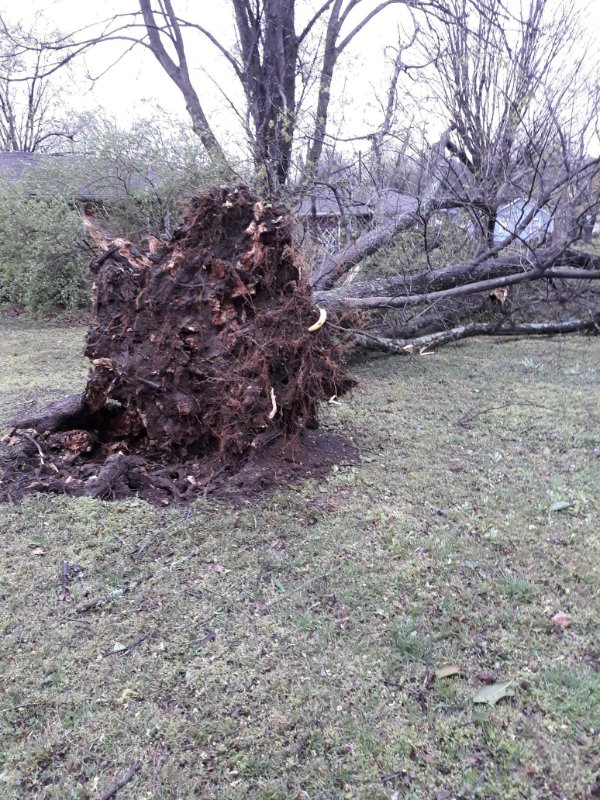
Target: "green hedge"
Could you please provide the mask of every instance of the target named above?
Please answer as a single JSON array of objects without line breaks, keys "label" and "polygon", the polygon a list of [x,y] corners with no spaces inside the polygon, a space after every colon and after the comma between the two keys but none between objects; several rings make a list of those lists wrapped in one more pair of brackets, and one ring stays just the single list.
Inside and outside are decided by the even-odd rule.
[{"label": "green hedge", "polygon": [[81,221],[77,212],[67,198],[50,192],[36,191],[28,178],[0,185],[0,302],[21,306],[33,313],[43,313],[51,310],[76,308],[89,303],[89,282],[86,267],[90,254],[83,241]]}]

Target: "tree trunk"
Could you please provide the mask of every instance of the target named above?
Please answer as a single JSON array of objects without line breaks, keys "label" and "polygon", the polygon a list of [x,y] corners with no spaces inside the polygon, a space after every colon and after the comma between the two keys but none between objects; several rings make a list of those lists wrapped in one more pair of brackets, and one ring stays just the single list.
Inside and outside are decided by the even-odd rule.
[{"label": "tree trunk", "polygon": [[[546,277],[596,278],[596,274],[600,269],[600,257],[580,251],[559,247],[550,246],[536,250],[536,262],[532,265],[529,253],[513,253],[480,261],[454,264],[441,269],[399,275],[392,278],[376,279],[325,291],[315,291],[315,300],[321,305],[328,308],[355,307],[371,307],[391,305],[408,305],[412,302],[429,302],[436,293],[457,289],[462,293],[469,292],[468,286],[483,281],[513,277],[515,282],[533,279],[527,276],[528,272],[538,279],[543,278],[545,271],[565,267],[580,268],[580,271],[550,274]],[[406,302],[406,298],[419,295],[421,299]],[[478,291],[490,290],[491,286],[482,286]],[[360,304],[359,299],[364,299],[366,303]]]},{"label": "tree trunk", "polygon": [[165,0],[162,16],[168,30],[167,39],[171,41],[177,58],[177,63],[170,55],[163,43],[162,27],[157,21],[149,0],[138,0],[148,35],[150,50],[183,96],[192,124],[193,131],[198,135],[212,163],[220,169],[226,177],[233,178],[234,174],[220,145],[212,130],[190,77],[184,45],[178,18],[175,14],[170,0]]}]

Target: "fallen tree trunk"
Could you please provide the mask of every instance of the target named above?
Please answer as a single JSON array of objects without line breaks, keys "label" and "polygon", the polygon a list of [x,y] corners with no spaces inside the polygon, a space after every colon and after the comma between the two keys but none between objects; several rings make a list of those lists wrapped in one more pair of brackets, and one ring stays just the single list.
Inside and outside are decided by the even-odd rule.
[{"label": "fallen tree trunk", "polygon": [[544,270],[534,270],[492,279],[472,282],[439,291],[422,294],[415,294],[395,296],[353,297],[347,297],[337,303],[342,307],[352,309],[400,308],[424,304],[431,304],[444,299],[486,292],[490,294],[492,290],[521,283],[543,280],[562,279],[569,280],[600,280],[600,271],[546,269]]},{"label": "fallen tree trunk", "polygon": [[[389,309],[404,312],[393,325],[386,320],[383,326],[371,325],[364,332],[370,343],[358,336],[362,345],[397,352],[404,350],[417,352],[428,347],[430,334],[437,346],[469,336],[489,335],[501,329],[504,336],[573,331],[590,329],[587,317],[573,326],[569,320],[555,321],[556,311],[549,313],[551,319],[545,322],[530,322],[529,304],[535,296],[530,290],[518,295],[522,303],[521,314],[515,314],[512,300],[505,307],[508,287],[531,286],[540,281],[546,283],[546,302],[550,297],[555,307],[564,310],[569,302],[572,315],[579,317],[580,308],[588,309],[591,319],[597,299],[590,288],[591,282],[600,280],[600,256],[555,245],[543,248],[533,254],[523,250],[448,266],[441,269],[402,275],[347,285],[332,290],[315,292],[315,298],[320,306],[334,310],[373,311]],[[496,317],[489,322],[473,320],[475,314]],[[409,317],[410,310],[425,307],[420,312]]]},{"label": "fallen tree trunk", "polygon": [[332,287],[336,280],[355,266],[368,256],[374,253],[389,242],[399,233],[412,227],[417,220],[418,203],[416,197],[412,206],[389,222],[379,225],[375,229],[365,232],[354,242],[348,245],[341,251],[325,258],[316,268],[310,278],[310,284],[314,289],[325,290]]},{"label": "fallen tree trunk", "polygon": [[466,338],[482,336],[548,336],[586,331],[600,333],[600,311],[596,311],[589,319],[579,319],[556,323],[533,323],[518,325],[509,325],[501,323],[473,323],[410,339],[392,339],[374,335],[356,334],[357,344],[366,349],[383,351],[401,355],[422,354],[431,351],[437,347]]},{"label": "fallen tree trunk", "polygon": [[[434,293],[445,292],[482,281],[515,277],[517,282],[527,279],[518,277],[527,273],[543,279],[545,271],[562,268],[579,268],[581,274],[559,275],[557,271],[553,277],[596,278],[600,272],[600,257],[580,251],[558,247],[549,247],[538,250],[533,265],[530,252],[513,253],[479,262],[464,262],[439,269],[415,273],[405,273],[389,278],[366,281],[324,291],[319,290],[314,293],[315,301],[327,308],[361,307],[368,308],[394,305],[394,298],[398,299],[397,306],[403,305],[402,299],[411,296],[421,296],[421,300],[408,302],[428,302],[428,296]],[[360,299],[371,300],[377,297],[377,302],[360,305]]]}]

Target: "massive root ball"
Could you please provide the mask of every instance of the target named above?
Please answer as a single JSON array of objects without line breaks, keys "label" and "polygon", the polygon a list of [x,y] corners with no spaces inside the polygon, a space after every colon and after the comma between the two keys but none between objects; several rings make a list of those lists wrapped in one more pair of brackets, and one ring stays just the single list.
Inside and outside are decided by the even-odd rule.
[{"label": "massive root ball", "polygon": [[217,451],[228,455],[241,455],[264,433],[281,429],[289,433],[316,423],[318,406],[324,397],[343,392],[350,382],[341,365],[340,348],[326,326],[317,333],[307,331],[317,315],[301,273],[301,266],[291,247],[290,216],[282,209],[273,208],[243,189],[212,191],[193,200],[183,225],[166,248],[142,257],[127,245],[106,252],[95,263],[94,313],[96,322],[88,334],[85,352],[94,366],[85,394],[85,407],[92,413],[104,408],[108,400],[118,401],[123,411],[114,420],[141,449],[165,448],[181,457]]},{"label": "massive root ball", "polygon": [[[93,365],[83,394],[15,423],[16,429],[33,429],[43,436],[25,438],[33,460],[38,459],[35,487],[110,496],[119,481],[128,483],[130,491],[140,491],[152,464],[171,464],[172,495],[185,493],[175,474],[185,473],[184,480],[202,485],[202,475],[214,475],[215,465],[234,473],[251,454],[278,437],[287,442],[304,429],[316,428],[320,402],[345,391],[354,383],[342,364],[343,346],[327,324],[311,331],[319,317],[291,242],[291,219],[287,211],[263,202],[246,188],[210,190],[191,201],[183,223],[166,245],[155,240],[144,254],[131,243],[116,239],[91,265],[94,274],[93,305],[94,321],[87,335],[85,352]],[[98,474],[86,476],[84,464],[101,461],[112,476],[109,490],[97,491]],[[186,464],[177,472],[173,464]],[[51,481],[43,481],[50,468]]]}]

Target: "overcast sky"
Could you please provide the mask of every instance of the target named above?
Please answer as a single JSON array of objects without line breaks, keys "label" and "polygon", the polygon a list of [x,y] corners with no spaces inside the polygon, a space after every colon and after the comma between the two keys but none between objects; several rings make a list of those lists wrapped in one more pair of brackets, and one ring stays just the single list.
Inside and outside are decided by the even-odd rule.
[{"label": "overcast sky", "polygon": [[[138,47],[94,84],[85,79],[86,72],[97,76],[122,53],[123,44],[111,43],[96,48],[74,65],[70,80],[72,105],[78,109],[106,108],[126,125],[132,117],[146,115],[157,102],[174,118],[187,121],[184,103],[175,87],[148,51]],[[334,98],[343,90],[345,102],[336,106],[332,115],[332,124],[342,135],[367,133],[377,126],[380,116],[380,99],[384,99],[386,68],[389,63],[389,46],[397,41],[399,30],[411,30],[410,17],[404,9],[396,7],[387,9],[357,37],[347,54],[343,69],[338,71]],[[114,13],[123,13],[137,8],[136,0],[103,0],[99,4],[77,0],[0,0],[3,15],[11,22],[21,21],[28,27],[34,24],[48,29],[75,30]],[[198,47],[198,38],[194,37],[195,46],[189,50],[195,84],[211,120],[221,138],[239,135],[228,100],[239,106],[242,99],[235,81],[208,42]],[[232,42],[232,14],[229,0],[177,0],[176,7],[184,17],[189,7],[191,19],[203,14],[202,22],[216,35]],[[600,0],[576,0],[581,7],[586,7],[590,32],[600,31]],[[443,126],[442,120],[427,117],[425,123],[431,141]],[[515,6],[529,0],[507,0]],[[315,4],[316,0],[307,0],[306,9]],[[227,101],[219,91],[218,86],[225,90]],[[414,85],[416,92],[424,88]]]}]

